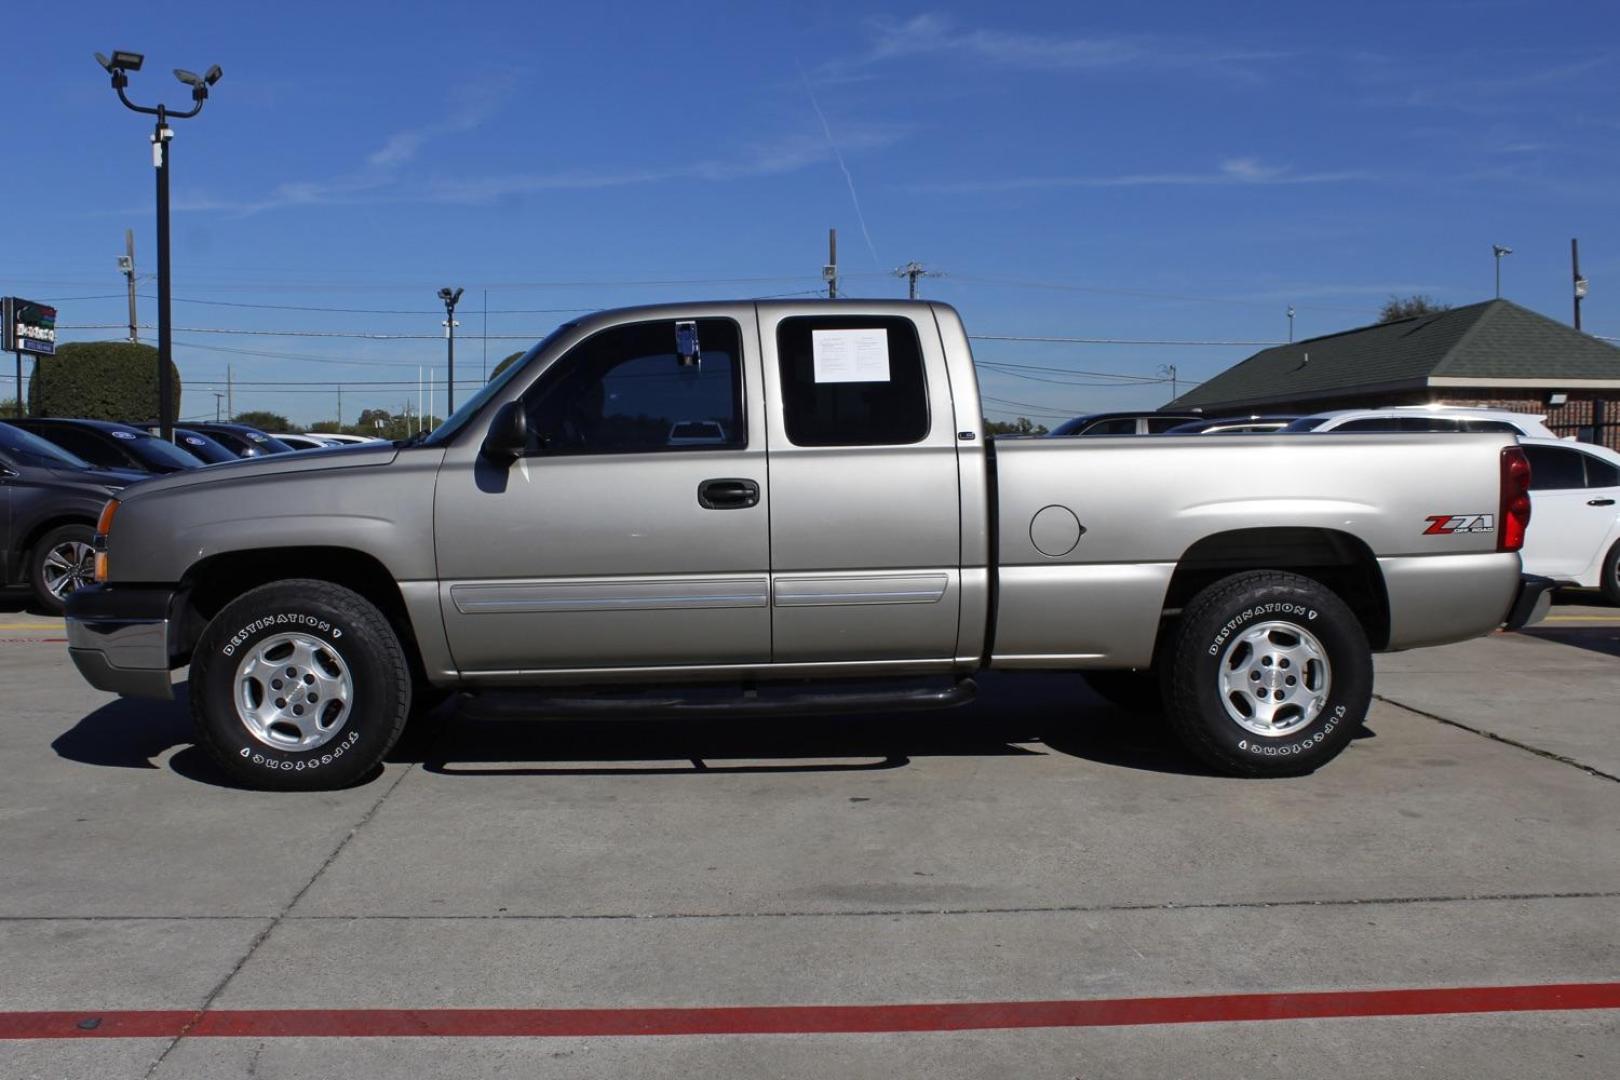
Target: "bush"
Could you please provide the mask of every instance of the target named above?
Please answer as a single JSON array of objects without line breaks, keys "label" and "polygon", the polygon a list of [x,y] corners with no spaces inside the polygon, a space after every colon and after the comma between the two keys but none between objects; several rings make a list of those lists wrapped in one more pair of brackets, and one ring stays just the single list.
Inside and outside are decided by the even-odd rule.
[{"label": "bush", "polygon": [[[157,349],[149,345],[125,342],[77,342],[60,345],[52,357],[36,357],[28,390],[28,414],[35,416],[73,417],[113,421],[141,422],[155,419],[158,411],[157,374]],[[173,415],[179,415],[181,384],[178,368],[170,361]]]},{"label": "bush", "polygon": [[295,433],[300,430],[286,416],[265,410],[253,410],[239,413],[231,418],[232,422],[252,427],[264,432],[281,433]]}]

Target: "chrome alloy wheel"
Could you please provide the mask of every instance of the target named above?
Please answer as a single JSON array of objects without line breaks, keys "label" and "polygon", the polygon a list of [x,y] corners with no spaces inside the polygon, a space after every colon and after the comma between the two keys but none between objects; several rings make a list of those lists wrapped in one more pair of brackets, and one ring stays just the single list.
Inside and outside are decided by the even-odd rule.
[{"label": "chrome alloy wheel", "polygon": [[1222,654],[1219,671],[1221,699],[1229,717],[1247,731],[1261,737],[1285,737],[1305,728],[1321,713],[1331,690],[1331,668],[1325,649],[1317,638],[1292,622],[1271,621],[1253,625],[1229,642]]},{"label": "chrome alloy wheel", "polygon": [[92,583],[94,579],[94,550],[90,544],[75,540],[67,540],[56,545],[47,552],[42,565],[43,585],[50,595],[60,600]]},{"label": "chrome alloy wheel", "polygon": [[257,740],[270,748],[290,752],[312,751],[327,743],[342,730],[350,713],[354,683],[346,663],[328,642],[302,633],[275,634],[254,645],[240,661],[235,674],[235,705],[240,720]]}]

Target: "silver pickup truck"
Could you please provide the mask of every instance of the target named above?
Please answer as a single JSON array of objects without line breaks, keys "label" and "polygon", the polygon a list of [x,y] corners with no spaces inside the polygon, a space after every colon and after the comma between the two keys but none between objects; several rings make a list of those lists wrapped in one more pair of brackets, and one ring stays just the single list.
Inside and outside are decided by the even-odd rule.
[{"label": "silver pickup truck", "polygon": [[1529,515],[1528,464],[1504,435],[1169,437],[988,440],[968,338],[956,311],[942,304],[890,302],[715,302],[605,311],[560,327],[420,441],[287,455],[215,466],[140,483],[108,506],[98,527],[97,584],[69,599],[69,652],[92,685],[126,695],[170,698],[173,670],[189,663],[189,700],[200,740],[238,782],[279,789],[349,785],[378,766],[416,707],[457,691],[498,716],[780,714],[954,705],[970,698],[982,669],[1083,671],[1103,693],[1162,712],[1193,754],[1224,774],[1306,773],[1338,754],[1361,724],[1372,694],[1371,653],[1456,641],[1540,617],[1548,583],[1522,577],[1519,552]]}]

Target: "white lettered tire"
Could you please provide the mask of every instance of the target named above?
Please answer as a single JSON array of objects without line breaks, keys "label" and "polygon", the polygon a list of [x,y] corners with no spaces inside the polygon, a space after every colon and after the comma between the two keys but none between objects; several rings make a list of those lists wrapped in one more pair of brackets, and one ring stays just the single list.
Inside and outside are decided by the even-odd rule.
[{"label": "white lettered tire", "polygon": [[1371,701],[1373,675],[1370,648],[1360,621],[1332,591],[1308,577],[1277,571],[1252,571],[1231,576],[1203,589],[1183,610],[1164,675],[1167,719],[1183,745],[1203,762],[1222,774],[1257,777],[1298,775],[1311,772],[1339,754],[1361,726]]},{"label": "white lettered tire", "polygon": [[190,705],[198,739],[229,777],[245,786],[271,790],[324,790],[351,786],[375,770],[401,734],[411,707],[411,679],[407,659],[397,635],[383,614],[359,593],[326,581],[294,578],[257,587],[226,606],[210,622],[196,648],[190,668]]}]

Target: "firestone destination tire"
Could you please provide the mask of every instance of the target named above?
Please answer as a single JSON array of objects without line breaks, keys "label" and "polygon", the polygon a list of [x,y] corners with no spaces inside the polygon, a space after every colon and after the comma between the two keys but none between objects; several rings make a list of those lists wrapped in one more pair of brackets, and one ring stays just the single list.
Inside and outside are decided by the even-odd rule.
[{"label": "firestone destination tire", "polygon": [[393,628],[377,608],[354,591],[325,581],[297,579],[262,585],[230,603],[212,619],[197,646],[190,669],[190,703],[198,740],[234,782],[264,790],[329,790],[353,785],[373,771],[399,738],[412,707],[411,677],[405,652]]},{"label": "firestone destination tire", "polygon": [[1272,570],[1238,574],[1207,587],[1186,606],[1176,634],[1164,679],[1167,720],[1184,746],[1205,764],[1225,775],[1256,777],[1296,776],[1313,771],[1342,752],[1362,723],[1371,702],[1373,673],[1370,648],[1362,626],[1346,605],[1324,585],[1299,575]]}]

